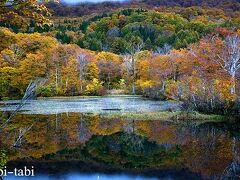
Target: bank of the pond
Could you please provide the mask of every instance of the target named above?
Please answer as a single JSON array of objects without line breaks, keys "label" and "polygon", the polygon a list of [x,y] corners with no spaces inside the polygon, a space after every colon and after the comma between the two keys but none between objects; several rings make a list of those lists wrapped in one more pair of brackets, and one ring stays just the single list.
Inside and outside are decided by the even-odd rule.
[{"label": "bank of the pond", "polygon": [[131,95],[125,94],[119,95],[115,95],[107,94],[109,95],[99,96],[58,96],[44,97],[40,96],[42,97],[38,97],[36,98],[40,100],[43,99],[76,99],[80,98],[84,99],[91,98],[98,98],[113,97],[130,97],[135,98],[133,97],[140,98],[144,98],[144,96],[140,95]]},{"label": "bank of the pond", "polygon": [[[85,95],[81,96],[47,96],[49,97],[45,96],[37,96],[36,98],[37,100],[52,99],[76,99],[80,98],[84,99],[91,98],[96,98],[113,97],[134,97],[138,98],[140,97],[144,98],[144,96],[140,95],[123,94],[118,94],[120,95],[114,94],[106,94],[108,95],[100,96],[92,96],[88,95],[90,96]],[[0,101],[3,100],[1,101],[16,100],[20,100],[23,98],[21,97],[2,97],[2,99]]]},{"label": "bank of the pond", "polygon": [[221,115],[209,114],[203,114],[196,112],[190,112],[190,113],[182,111],[177,111],[173,112],[167,111],[161,111],[157,112],[137,113],[120,113],[104,114],[101,116],[109,120],[119,118],[119,119],[138,120],[155,120],[166,121],[175,122],[190,121],[209,122],[218,122],[225,121],[226,119],[226,117]]}]

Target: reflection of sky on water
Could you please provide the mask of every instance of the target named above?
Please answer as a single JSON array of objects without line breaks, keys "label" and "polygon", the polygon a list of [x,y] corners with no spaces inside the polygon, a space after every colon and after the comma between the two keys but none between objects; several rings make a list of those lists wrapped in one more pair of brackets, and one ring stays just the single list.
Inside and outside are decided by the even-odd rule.
[{"label": "reflection of sky on water", "polygon": [[[74,174],[70,173],[72,174],[69,174],[61,176],[45,176],[47,175],[32,177],[23,177],[19,179],[24,180],[32,179],[41,180],[57,180],[61,179],[68,180],[134,180],[156,180],[159,178],[151,178],[139,176],[134,176],[122,174],[116,175],[95,174],[87,175],[89,174],[82,174],[78,173]],[[6,178],[3,179],[10,180],[15,180],[16,178],[17,177],[10,176]]]},{"label": "reflection of sky on water", "polygon": [[[107,113],[122,112],[120,113],[129,112],[154,112],[162,110],[174,109],[178,109],[179,105],[173,102],[161,101],[155,101],[147,99],[136,97],[106,97],[102,98],[89,98],[67,99],[59,99],[37,100],[33,100],[28,102],[21,110],[28,111],[25,113],[32,114],[52,114],[70,112],[93,113]],[[1,107],[0,105],[0,110],[15,110],[17,101],[3,101],[5,102],[0,102],[0,104],[7,103],[6,107]]]}]

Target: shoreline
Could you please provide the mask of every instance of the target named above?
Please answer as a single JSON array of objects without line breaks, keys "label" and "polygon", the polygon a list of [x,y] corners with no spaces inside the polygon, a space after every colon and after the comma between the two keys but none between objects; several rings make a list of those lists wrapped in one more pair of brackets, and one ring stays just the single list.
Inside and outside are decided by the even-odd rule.
[{"label": "shoreline", "polygon": [[144,96],[140,95],[131,95],[126,94],[122,95],[113,95],[97,96],[60,96],[44,97],[37,97],[37,100],[48,99],[69,99],[67,98],[71,99],[75,99],[82,98],[82,99],[89,98],[98,98],[113,97],[137,97],[135,98],[141,97],[145,98]]},{"label": "shoreline", "polygon": [[[35,101],[36,100],[49,99],[67,99],[67,98],[71,99],[84,98],[82,99],[87,98],[97,98],[112,97],[141,97],[149,99],[152,99],[150,98],[145,97],[142,95],[136,95],[126,94],[116,95],[112,94],[114,95],[108,94],[110,95],[98,96],[85,96],[87,95],[81,96],[52,96],[46,97],[48,96],[42,96],[36,97]],[[0,102],[14,100],[20,100],[23,98],[14,98],[4,97],[4,98],[0,100]]]},{"label": "shoreline", "polygon": [[121,119],[141,121],[154,121],[173,122],[177,123],[186,122],[198,122],[202,123],[209,122],[224,122],[226,117],[221,115],[209,114],[204,114],[197,112],[193,112],[189,113],[182,111],[176,111],[172,112],[168,111],[157,111],[159,112],[135,113],[117,113],[107,114],[103,114],[100,116],[109,120],[117,119]]}]

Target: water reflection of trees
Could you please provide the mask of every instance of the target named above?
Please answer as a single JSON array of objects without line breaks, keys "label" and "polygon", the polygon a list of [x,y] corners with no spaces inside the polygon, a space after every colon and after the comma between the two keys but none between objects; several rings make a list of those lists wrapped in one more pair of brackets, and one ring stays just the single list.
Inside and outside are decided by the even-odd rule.
[{"label": "water reflection of trees", "polygon": [[[173,143],[164,141],[158,141],[156,138],[155,133],[160,135],[156,136],[159,138],[166,138],[161,134],[161,130],[166,129],[164,130],[169,129],[169,124],[166,124],[162,123],[160,128],[159,126],[157,131],[156,128],[156,124],[152,122],[147,121],[143,121],[125,120],[123,124],[123,129],[122,127],[124,134],[124,139],[130,146],[135,152],[146,152],[150,150],[151,152],[151,149],[147,148],[144,144],[146,140],[154,143],[163,150],[165,151],[169,151],[173,150],[177,147],[177,143]],[[155,124],[152,127],[151,129],[151,124]]]},{"label": "water reflection of trees", "polygon": [[[184,162],[186,166],[195,172],[201,172],[201,174],[207,177],[212,177],[218,179],[220,179],[222,173],[224,172],[224,176],[234,177],[237,174],[239,174],[239,156],[238,159],[236,155],[240,156],[239,155],[239,140],[236,140],[236,137],[231,137],[226,128],[220,125],[219,126],[211,123],[206,123],[201,125],[191,124],[180,126],[179,125],[176,132],[177,136],[176,138],[180,143],[182,138],[186,140],[184,147],[186,147],[184,151],[185,155]],[[238,151],[235,150],[238,149]]]},{"label": "water reflection of trees", "polygon": [[34,124],[31,125],[26,127],[21,128],[23,127],[20,127],[15,135],[15,139],[13,144],[12,145],[13,148],[19,148],[22,144],[22,143],[24,140],[24,135],[29,131],[30,131]]},{"label": "water reflection of trees", "polygon": [[137,135],[136,130],[136,125],[134,120],[129,120],[131,121],[126,121],[126,123],[124,123],[123,127],[123,131],[125,132],[123,136],[124,136],[123,138],[127,144],[128,144],[130,148],[131,147],[133,151],[138,152],[142,152],[144,149],[143,142],[144,144],[144,138],[141,136]]},{"label": "water reflection of trees", "polygon": [[225,169],[221,177],[221,179],[240,179],[240,143],[239,138],[237,138],[233,137],[232,142],[232,147],[233,159],[230,163]]},{"label": "water reflection of trees", "polygon": [[6,152],[5,150],[0,149],[0,169],[4,167],[7,161],[7,157]]},{"label": "water reflection of trees", "polygon": [[82,113],[80,116],[80,120],[78,124],[79,134],[79,140],[81,143],[85,143],[92,135],[89,129],[88,130],[88,125],[86,120],[83,115]]},{"label": "water reflection of trees", "polygon": [[[213,123],[197,124],[193,123],[175,124],[169,122],[151,121],[139,121],[114,119],[112,120],[106,120],[96,115],[91,115],[72,113],[67,114],[60,114],[45,116],[40,115],[36,116],[31,115],[17,115],[15,119],[11,122],[9,127],[5,130],[0,138],[5,147],[11,147],[17,139],[21,139],[16,144],[21,146],[20,150],[11,154],[11,159],[30,157],[39,158],[48,154],[55,153],[68,148],[74,149],[80,145],[86,145],[90,147],[89,152],[94,153],[90,156],[95,156],[96,145],[100,147],[104,147],[110,154],[106,156],[99,151],[98,158],[105,158],[106,161],[109,157],[112,162],[117,157],[119,161],[124,158],[118,154],[123,149],[125,156],[129,156],[133,158],[139,158],[133,163],[140,165],[139,161],[146,157],[145,161],[146,165],[156,166],[164,165],[173,168],[177,168],[181,163],[181,167],[187,168],[193,172],[200,173],[205,177],[225,178],[239,175],[239,155],[240,143],[238,134],[230,134],[227,128],[218,123]],[[34,122],[36,122],[27,133],[23,133]],[[151,163],[147,158],[154,157]],[[128,162],[130,160],[126,157],[124,161]],[[110,157],[114,153],[116,157]],[[170,154],[175,158],[169,158]],[[91,143],[95,142],[97,144],[88,144]]]}]

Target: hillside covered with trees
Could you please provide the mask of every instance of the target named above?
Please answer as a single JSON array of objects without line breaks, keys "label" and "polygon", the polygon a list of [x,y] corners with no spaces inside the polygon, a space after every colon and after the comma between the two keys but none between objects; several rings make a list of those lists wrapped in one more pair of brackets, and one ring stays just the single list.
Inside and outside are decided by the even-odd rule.
[{"label": "hillside covered with trees", "polygon": [[208,7],[211,8],[220,9],[226,12],[228,15],[237,16],[238,12],[240,8],[239,1],[237,0],[182,0],[128,0],[126,1],[116,2],[112,2],[94,3],[86,3],[76,4],[73,6],[67,4],[62,1],[58,1],[61,3],[55,3],[49,2],[47,5],[48,8],[52,10],[53,14],[57,16],[62,16],[75,17],[88,15],[95,14],[107,13],[114,10],[121,8],[134,8],[139,7],[147,9],[153,9],[166,7],[175,9],[181,7],[185,8],[197,6],[204,8]]},{"label": "hillside covered with trees", "polygon": [[139,8],[131,9],[127,8],[92,16],[88,18],[71,18],[67,17],[63,18],[56,18],[51,26],[46,25],[43,27],[36,27],[35,31],[53,36],[63,43],[70,43],[78,44],[80,47],[96,51],[109,51],[118,54],[124,54],[132,43],[137,42],[141,42],[145,44],[144,49],[155,51],[166,44],[170,45],[176,49],[185,48],[189,44],[197,42],[203,37],[214,32],[215,29],[221,27],[232,29],[239,29],[239,17],[229,17],[223,10],[211,9],[204,9],[199,7],[177,8],[170,8],[150,10]]},{"label": "hillside covered with trees", "polygon": [[[208,7],[196,7],[200,1],[183,2],[179,1],[146,1],[142,2],[147,8],[126,8],[124,3],[118,8],[107,13],[92,14],[82,17],[58,17],[59,12],[55,10],[55,16],[51,17],[49,9],[43,4],[36,3],[32,8],[24,9],[31,1],[21,4],[12,4],[12,7],[6,7],[2,2],[0,10],[0,63],[0,99],[18,97],[22,96],[29,82],[37,78],[43,78],[45,83],[38,91],[39,96],[63,96],[86,95],[104,95],[114,90],[120,91],[127,94],[138,94],[157,99],[183,101],[185,109],[193,109],[204,112],[225,114],[230,113],[239,114],[240,76],[240,28],[239,9],[239,3],[234,1],[208,3]],[[230,14],[227,9],[235,10]],[[222,7],[228,7],[225,11]],[[116,7],[120,6],[117,2]],[[6,11],[9,15],[5,16]]]}]

